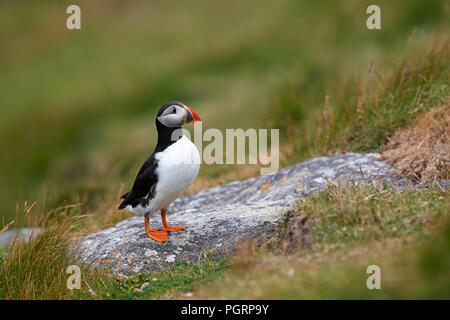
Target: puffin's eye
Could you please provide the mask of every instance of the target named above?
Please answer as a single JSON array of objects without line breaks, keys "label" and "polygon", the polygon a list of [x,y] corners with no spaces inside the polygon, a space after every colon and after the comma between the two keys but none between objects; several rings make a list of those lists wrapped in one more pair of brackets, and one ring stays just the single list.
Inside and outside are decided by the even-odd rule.
[{"label": "puffin's eye", "polygon": [[176,108],[173,108],[172,110],[172,114],[175,114],[176,112]]}]

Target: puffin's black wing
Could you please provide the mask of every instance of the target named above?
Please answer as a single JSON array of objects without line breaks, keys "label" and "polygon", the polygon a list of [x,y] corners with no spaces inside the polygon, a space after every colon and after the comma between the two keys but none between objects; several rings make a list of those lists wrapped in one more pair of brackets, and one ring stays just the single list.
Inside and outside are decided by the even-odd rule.
[{"label": "puffin's black wing", "polygon": [[153,155],[145,161],[136,177],[132,190],[121,196],[123,200],[118,209],[123,209],[130,205],[133,207],[140,205],[146,206],[150,200],[154,198],[156,186],[158,179],[156,172],[158,162]]}]

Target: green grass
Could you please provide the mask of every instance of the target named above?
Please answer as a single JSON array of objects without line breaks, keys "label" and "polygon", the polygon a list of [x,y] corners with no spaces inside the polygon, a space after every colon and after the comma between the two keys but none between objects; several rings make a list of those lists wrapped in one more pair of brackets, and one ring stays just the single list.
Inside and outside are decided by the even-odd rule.
[{"label": "green grass", "polygon": [[69,223],[50,224],[44,220],[39,224],[43,226],[43,231],[33,240],[25,244],[17,240],[6,250],[2,257],[0,267],[0,299],[60,299],[68,296],[68,291],[66,288],[66,269],[72,262],[67,258],[70,227]]},{"label": "green grass", "polygon": [[[286,224],[298,223],[293,218],[280,229],[276,245],[259,247],[251,243],[240,247],[236,255],[219,258],[207,255],[203,262],[193,263],[185,262],[158,272],[141,274],[120,279],[106,270],[97,270],[67,257],[68,249],[80,221],[66,209],[61,211],[60,221],[50,220],[44,224],[44,231],[35,239],[27,243],[15,242],[0,259],[0,298],[7,299],[167,299],[192,297],[196,298],[275,299],[324,298],[449,298],[450,279],[448,278],[450,221],[448,216],[450,193],[438,188],[422,190],[410,190],[404,191],[389,189],[382,185],[357,186],[349,184],[331,184],[328,189],[301,202],[293,209],[294,217],[307,217],[306,228],[300,235],[303,239],[294,238],[285,243],[283,235],[287,231]],[[365,269],[372,264],[380,265],[382,272],[382,290],[370,291],[364,286],[367,276]],[[81,290],[68,290],[66,269],[69,264],[78,264],[82,271]],[[286,247],[293,248],[289,254],[284,254]],[[297,243],[305,244],[298,248]]]},{"label": "green grass", "polygon": [[[449,192],[437,189],[405,191],[394,191],[375,186],[345,187],[341,185],[327,190],[308,199],[296,209],[297,214],[307,216],[309,231],[304,231],[303,237],[311,236],[309,245],[298,247],[288,255],[279,254],[259,248],[251,247],[243,250],[238,256],[231,260],[229,269],[224,276],[213,283],[200,287],[194,291],[193,298],[228,299],[419,299],[449,299],[450,280],[448,269],[450,261],[450,242]],[[366,286],[367,277],[366,268],[374,264],[381,268],[381,290],[368,290]],[[296,245],[298,239],[293,239],[292,243],[280,243],[281,247]]]},{"label": "green grass", "polygon": [[[71,213],[72,208],[61,208],[57,213],[47,214],[40,218],[36,225],[42,226],[42,231],[34,238],[27,242],[22,242],[20,238],[6,248],[0,248],[0,299],[147,299],[173,298],[177,295],[192,291],[197,286],[217,278],[229,266],[227,257],[217,258],[206,254],[203,261],[197,263],[187,262],[179,263],[171,269],[167,268],[150,274],[146,273],[126,278],[117,276],[108,270],[98,269],[82,262],[70,250],[85,222],[79,218],[76,213]],[[81,271],[81,288],[71,290],[67,289],[67,281],[69,276],[66,272],[69,265],[77,265]]]},{"label": "green grass", "polygon": [[375,66],[369,73],[362,73],[358,79],[351,79],[343,83],[337,96],[328,97],[322,108],[316,108],[316,112],[310,112],[307,104],[302,103],[300,85],[288,87],[279,98],[279,101],[271,118],[275,119],[275,127],[288,128],[282,131],[285,140],[291,147],[292,156],[289,161],[306,159],[318,155],[350,151],[355,152],[371,152],[380,150],[397,129],[407,126],[414,118],[436,106],[449,104],[450,89],[449,85],[450,77],[450,44],[448,35],[420,52],[411,52],[395,67],[389,70],[378,70]]},{"label": "green grass", "polygon": [[95,295],[90,294],[85,296],[85,298],[118,299],[171,299],[182,296],[192,291],[195,287],[212,281],[219,278],[228,266],[228,259],[224,257],[218,259],[214,257],[207,256],[203,262],[192,263],[188,262],[182,262],[177,264],[170,269],[152,273],[151,274],[145,273],[130,277],[125,279],[121,279],[98,282],[92,289]]},{"label": "green grass", "polygon": [[433,222],[431,218],[443,216],[448,210],[448,193],[437,190],[394,191],[382,186],[368,186],[363,188],[356,186],[344,186],[340,185],[330,186],[327,192],[311,196],[305,204],[300,206],[298,210],[309,218],[314,246],[323,251],[333,247],[359,246],[383,239],[398,237],[418,236],[424,232],[428,232],[425,227]]}]

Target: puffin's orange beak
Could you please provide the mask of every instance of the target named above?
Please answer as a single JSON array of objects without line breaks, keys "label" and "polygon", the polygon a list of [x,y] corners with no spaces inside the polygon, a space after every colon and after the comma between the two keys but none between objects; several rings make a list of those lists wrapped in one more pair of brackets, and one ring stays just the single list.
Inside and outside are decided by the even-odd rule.
[{"label": "puffin's orange beak", "polygon": [[196,111],[191,108],[186,106],[188,112],[187,113],[186,119],[182,119],[187,121],[185,122],[187,123],[195,122],[197,121],[201,121],[201,119],[197,113]]}]

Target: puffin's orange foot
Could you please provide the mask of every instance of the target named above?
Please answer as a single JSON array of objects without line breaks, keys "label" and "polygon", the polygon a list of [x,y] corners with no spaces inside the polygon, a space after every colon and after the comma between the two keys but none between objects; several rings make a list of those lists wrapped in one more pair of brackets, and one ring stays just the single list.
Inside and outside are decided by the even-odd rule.
[{"label": "puffin's orange foot", "polygon": [[164,226],[162,230],[167,231],[173,232],[186,230],[188,228],[184,226],[166,226],[165,228]]},{"label": "puffin's orange foot", "polygon": [[159,229],[152,229],[147,231],[148,236],[152,239],[158,242],[164,242],[168,240],[169,236],[169,235],[166,231]]}]

